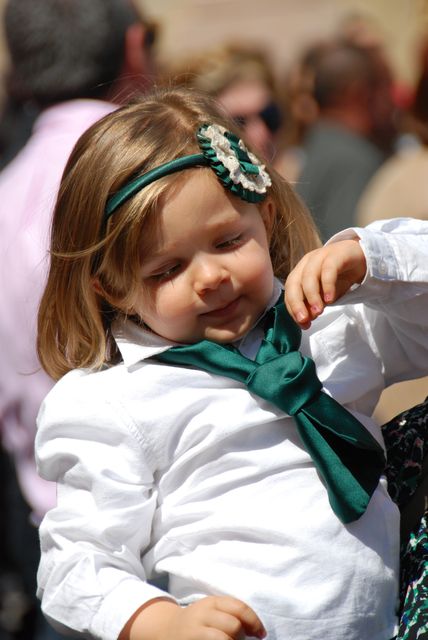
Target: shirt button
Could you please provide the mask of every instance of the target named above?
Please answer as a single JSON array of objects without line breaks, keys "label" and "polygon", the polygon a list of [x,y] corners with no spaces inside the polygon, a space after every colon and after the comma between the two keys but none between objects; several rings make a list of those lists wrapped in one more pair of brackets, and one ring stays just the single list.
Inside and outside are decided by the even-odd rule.
[{"label": "shirt button", "polygon": [[385,274],[387,273],[387,267],[385,263],[386,262],[381,262],[379,266],[379,272],[384,275]]}]

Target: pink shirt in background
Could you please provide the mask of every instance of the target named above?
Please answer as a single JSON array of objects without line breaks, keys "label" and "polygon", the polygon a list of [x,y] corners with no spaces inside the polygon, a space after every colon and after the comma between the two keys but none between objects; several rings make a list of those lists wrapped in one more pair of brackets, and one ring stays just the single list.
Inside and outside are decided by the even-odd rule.
[{"label": "pink shirt in background", "polygon": [[3,446],[14,458],[19,482],[25,498],[33,511],[34,520],[38,521],[55,502],[55,485],[38,477],[34,462],[34,441],[37,415],[40,404],[54,382],[40,368],[35,349],[38,304],[43,290],[48,264],[47,256],[51,216],[62,173],[73,146],[82,133],[96,121],[116,108],[115,105],[97,100],[73,100],[46,109],[36,121],[32,135],[24,148],[0,174],[0,290],[1,300],[0,327],[0,427]]}]

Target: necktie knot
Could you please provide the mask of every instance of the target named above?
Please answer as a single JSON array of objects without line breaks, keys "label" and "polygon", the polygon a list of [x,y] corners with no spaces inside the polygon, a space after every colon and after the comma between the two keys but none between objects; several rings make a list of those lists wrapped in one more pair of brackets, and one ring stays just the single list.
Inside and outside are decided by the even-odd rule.
[{"label": "necktie knot", "polygon": [[290,416],[294,416],[302,409],[316,399],[317,395],[321,392],[322,386],[316,375],[314,362],[308,358],[304,358],[299,352],[295,351],[283,355],[278,354],[272,359],[258,365],[254,364],[253,370],[247,378],[245,382],[249,390],[262,397],[266,397]]},{"label": "necktie knot", "polygon": [[311,457],[326,487],[333,511],[345,524],[357,519],[365,512],[369,501],[378,484],[385,462],[383,450],[366,428],[349,412],[323,391],[313,360],[300,354],[301,329],[293,322],[283,304],[277,304],[266,316],[265,336],[254,361],[244,357],[234,345],[223,345],[205,340],[195,344],[174,347],[155,356],[158,360],[173,364],[189,365],[216,374],[229,377],[246,385],[250,392],[269,401],[287,414],[293,416],[303,444]]}]

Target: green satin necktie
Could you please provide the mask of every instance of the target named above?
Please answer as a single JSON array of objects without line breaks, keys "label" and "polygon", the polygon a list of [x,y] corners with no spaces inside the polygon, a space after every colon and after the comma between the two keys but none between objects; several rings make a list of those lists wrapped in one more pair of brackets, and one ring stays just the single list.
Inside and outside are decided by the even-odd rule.
[{"label": "green satin necktie", "polygon": [[332,398],[322,391],[322,385],[317,376],[314,361],[300,354],[301,331],[281,302],[267,313],[265,327],[269,325],[254,362],[247,358],[233,345],[223,345],[206,340],[190,345],[173,347],[155,356],[157,360],[172,364],[189,366],[234,379],[246,385],[251,392],[271,402],[290,416],[294,416],[300,436],[326,487],[331,507],[342,522],[349,523],[359,518],[366,510],[371,497],[377,486],[385,465],[384,453],[381,447],[365,427],[350,413]]}]

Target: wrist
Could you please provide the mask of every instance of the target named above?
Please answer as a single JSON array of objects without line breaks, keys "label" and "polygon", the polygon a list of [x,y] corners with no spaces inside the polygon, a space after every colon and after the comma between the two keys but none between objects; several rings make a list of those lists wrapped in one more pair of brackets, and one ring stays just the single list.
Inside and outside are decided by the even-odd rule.
[{"label": "wrist", "polygon": [[128,621],[119,636],[118,640],[162,640],[167,637],[167,631],[170,627],[170,621],[180,608],[176,602],[166,597],[151,600],[138,609]]}]

